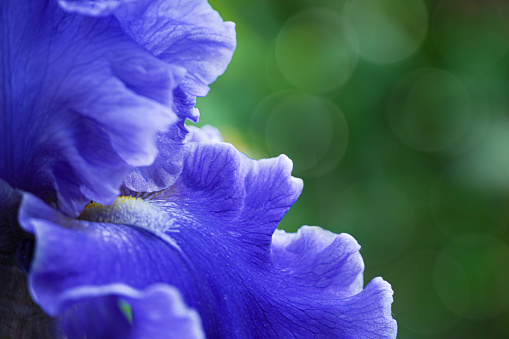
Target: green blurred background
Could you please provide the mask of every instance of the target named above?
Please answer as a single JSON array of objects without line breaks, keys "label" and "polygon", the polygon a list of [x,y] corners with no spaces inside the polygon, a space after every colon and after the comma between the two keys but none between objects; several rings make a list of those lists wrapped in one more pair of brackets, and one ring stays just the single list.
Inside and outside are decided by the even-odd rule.
[{"label": "green blurred background", "polygon": [[213,124],[221,130],[226,140],[254,159],[285,153],[294,161],[294,175],[304,179],[305,187],[301,197],[282,221],[281,228],[294,232],[303,224],[318,225],[338,233],[349,232],[360,242],[366,266],[365,282],[382,275],[395,289],[393,313],[399,324],[399,338],[509,338],[509,123],[509,2],[492,0],[314,0],[248,0],[240,1],[210,0],[224,19],[236,22],[238,47],[228,70],[212,85],[210,94],[197,102],[202,114],[200,124]]}]

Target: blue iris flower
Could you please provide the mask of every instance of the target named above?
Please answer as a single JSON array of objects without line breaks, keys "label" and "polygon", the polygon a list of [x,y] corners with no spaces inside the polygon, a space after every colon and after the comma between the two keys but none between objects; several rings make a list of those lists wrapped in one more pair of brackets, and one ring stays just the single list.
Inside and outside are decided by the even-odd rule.
[{"label": "blue iris flower", "polygon": [[[277,224],[298,197],[302,189],[302,181],[291,176],[292,162],[285,156],[257,161],[250,159],[228,144],[220,142],[204,142],[203,132],[194,129],[186,146],[182,171],[176,182],[165,189],[155,192],[135,191],[123,186],[120,197],[111,205],[90,203],[78,218],[67,217],[30,194],[24,194],[19,219],[25,230],[35,235],[37,244],[29,277],[30,288],[34,298],[47,314],[63,318],[63,327],[80,339],[84,333],[90,338],[125,338],[144,331],[150,326],[160,327],[161,338],[179,338],[174,331],[182,326],[199,338],[289,338],[293,337],[368,338],[395,337],[395,323],[391,315],[392,291],[389,284],[377,277],[363,289],[363,263],[357,242],[347,234],[337,235],[317,227],[304,226],[295,235],[276,230]],[[105,314],[116,327],[105,335],[104,329],[95,325],[104,321]],[[131,305],[132,325],[118,305],[123,301]],[[154,293],[173,302],[153,304]],[[171,303],[179,304],[177,311],[170,308]]]},{"label": "blue iris flower", "polygon": [[[184,119],[197,121],[199,113],[194,107],[196,96],[206,95],[209,84],[222,74],[231,58],[235,45],[234,24],[223,22],[217,13],[204,0],[166,1],[161,0],[111,1],[3,0],[0,4],[0,25],[2,94],[0,98],[2,113],[0,142],[0,178],[13,187],[34,193],[57,204],[67,214],[77,216],[90,200],[107,204],[115,201],[120,185],[131,171],[129,183],[132,188],[155,190],[172,184],[181,168],[181,145],[186,133]],[[173,149],[171,163],[157,166],[158,174],[151,169],[157,154],[156,136],[160,147]]]},{"label": "blue iris flower", "polygon": [[45,313],[54,318],[61,335],[72,338],[395,338],[397,325],[391,314],[392,288],[379,277],[363,287],[364,266],[357,242],[347,234],[338,235],[317,227],[304,226],[294,235],[275,228],[302,191],[302,181],[291,176],[292,162],[285,156],[257,161],[250,159],[222,140],[215,128],[186,128],[184,120],[197,121],[199,114],[194,107],[196,96],[206,95],[210,84],[225,70],[236,44],[233,24],[223,22],[204,0],[45,1],[5,0],[0,4],[2,104],[0,159],[0,254],[9,259],[22,234],[35,238],[34,256],[29,254],[28,286],[32,297]]}]

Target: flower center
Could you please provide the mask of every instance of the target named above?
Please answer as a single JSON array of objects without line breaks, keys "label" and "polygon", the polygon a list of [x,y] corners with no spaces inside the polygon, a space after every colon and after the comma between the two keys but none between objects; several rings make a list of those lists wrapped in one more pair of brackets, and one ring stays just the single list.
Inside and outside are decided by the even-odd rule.
[{"label": "flower center", "polygon": [[174,219],[169,217],[168,213],[161,209],[157,206],[142,199],[130,196],[120,196],[112,205],[103,205],[98,203],[92,202],[86,206],[84,210],[80,215],[78,219],[94,222],[120,224],[140,227],[149,230],[158,234],[164,234],[167,232],[176,231],[177,226],[174,226]]}]

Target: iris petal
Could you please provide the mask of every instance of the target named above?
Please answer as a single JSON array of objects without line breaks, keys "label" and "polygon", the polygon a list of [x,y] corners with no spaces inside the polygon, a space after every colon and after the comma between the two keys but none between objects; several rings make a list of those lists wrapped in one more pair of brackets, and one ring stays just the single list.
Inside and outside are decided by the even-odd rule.
[{"label": "iris petal", "polygon": [[232,57],[236,44],[234,24],[230,22],[224,22],[216,11],[204,0],[169,1],[163,0],[141,0],[139,1],[122,1],[113,3],[109,1],[60,1],[61,5],[68,10],[75,11],[89,15],[106,15],[112,13],[117,19],[126,34],[159,58],[173,65],[179,66],[186,70],[185,78],[173,91],[172,108],[180,116],[178,126],[158,138],[158,149],[166,153],[157,157],[152,165],[135,169],[126,181],[126,185],[133,190],[150,192],[164,189],[174,183],[180,173],[182,157],[181,143],[187,132],[184,122],[185,118],[197,123],[200,114],[195,105],[197,96],[205,96],[209,90],[208,85],[215,81],[225,70]]},{"label": "iris petal", "polygon": [[[57,1],[39,1],[36,6],[26,0],[8,0],[0,4],[1,42],[5,51],[1,58],[0,76],[7,81],[3,84],[0,105],[3,110],[0,158],[0,177],[16,188],[31,191],[46,199],[58,199],[62,209],[72,215],[77,215],[85,203],[91,200],[104,203],[112,202],[122,180],[133,167],[137,168],[131,178],[131,189],[151,191],[166,188],[176,180],[180,171],[182,156],[181,144],[187,133],[184,119],[198,120],[199,113],[194,107],[197,97],[208,93],[208,85],[224,72],[235,47],[234,23],[225,23],[205,0],[172,1],[152,0],[128,1]],[[160,132],[158,147],[170,147],[173,158],[170,165],[166,154],[149,168],[158,153],[153,140]],[[167,129],[178,120],[178,126]]]},{"label": "iris petal", "polygon": [[205,125],[200,128],[193,126],[188,126],[190,132],[186,139],[189,142],[222,142],[223,140],[222,135],[216,127],[209,125]]},{"label": "iris petal", "polygon": [[336,235],[315,227],[304,227],[295,236],[278,231],[273,235],[277,224],[302,191],[302,181],[291,177],[291,162],[285,156],[255,162],[225,143],[191,143],[184,158],[183,170],[176,183],[165,190],[153,193],[133,192],[124,187],[123,194],[131,195],[155,207],[147,213],[153,218],[161,212],[165,216],[148,228],[139,223],[118,219],[105,223],[69,219],[55,211],[33,196],[25,195],[20,212],[20,221],[26,230],[37,235],[38,242],[30,277],[33,298],[50,314],[58,314],[54,299],[66,291],[84,285],[101,285],[121,282],[141,290],[154,282],[163,282],[177,287],[182,293],[187,304],[196,309],[202,318],[205,332],[208,338],[282,337],[395,338],[396,324],[391,315],[392,291],[387,283],[377,277],[362,290],[363,265],[357,242],[349,235]]},{"label": "iris petal", "polygon": [[[236,45],[234,24],[230,22],[223,22],[219,14],[210,7],[206,0],[169,1],[159,0],[126,1],[114,12],[125,31],[136,41],[158,57],[172,64],[179,65],[187,70],[186,76],[183,82],[178,88],[186,94],[192,96],[205,96],[209,89],[208,85],[224,72],[231,58]],[[175,95],[182,107],[189,107],[189,99],[183,95]],[[194,114],[190,109],[186,117],[191,118]]]},{"label": "iris petal", "polygon": [[114,284],[102,286],[85,286],[69,290],[59,297],[59,303],[60,325],[67,338],[122,339],[140,339],[144,338],[177,339],[185,338],[194,339],[200,339],[204,338],[199,317],[196,311],[186,306],[178,290],[173,287],[162,284],[154,284],[141,291],[122,284]]},{"label": "iris petal", "polygon": [[121,1],[115,0],[58,0],[58,4],[65,10],[70,12],[74,12],[86,15],[95,16],[106,16],[112,14],[117,7],[121,4]]},{"label": "iris petal", "polygon": [[114,15],[120,23],[124,31],[138,43],[159,58],[172,64],[182,66],[187,72],[184,80],[174,92],[174,109],[180,116],[196,122],[199,115],[198,111],[194,106],[196,102],[196,96],[205,96],[209,90],[208,85],[224,72],[231,58],[236,45],[234,24],[230,22],[223,22],[218,13],[212,9],[206,0],[167,1],[163,0],[114,1],[108,0],[58,0],[59,5],[67,11],[90,16],[101,16]]},{"label": "iris petal", "polygon": [[359,252],[360,247],[354,238],[347,234],[335,234],[317,227],[302,226],[297,233],[287,233],[281,230],[276,230],[273,237],[272,248],[273,258],[275,266],[281,270],[281,274],[287,274],[287,281],[294,281],[302,286],[306,286],[310,289],[314,289],[318,292],[325,291],[332,291],[340,294],[344,297],[349,297],[362,291],[364,263]]},{"label": "iris petal", "polygon": [[[363,276],[364,264],[359,251],[360,247],[354,238],[347,234],[335,234],[317,227],[302,226],[296,234],[289,234],[279,230],[274,234],[272,247],[275,265],[279,271],[284,284],[277,287],[291,296],[279,300],[280,305],[286,305],[286,318],[294,317],[292,330],[286,323],[279,324],[287,330],[289,336],[298,326],[301,333],[307,333],[306,337],[322,336],[340,338],[396,338],[397,322],[391,317],[392,291],[391,286],[380,277],[374,279],[363,289]],[[295,309],[294,305],[301,305],[301,309]]]},{"label": "iris petal", "polygon": [[123,32],[117,20],[112,17],[94,18],[64,12],[52,1],[5,0],[0,3],[0,44],[4,46],[0,61],[0,78],[4,79],[0,101],[2,111],[0,145],[0,177],[14,187],[36,193],[45,199],[58,200],[61,208],[71,215],[78,215],[84,204],[91,200],[106,203],[112,202],[124,177],[133,167],[152,164],[157,152],[154,142],[155,135],[166,130],[177,118],[170,108],[172,100],[172,90],[182,81],[185,71],[182,67],[165,63],[152,55]]},{"label": "iris petal", "polygon": [[124,185],[132,190],[148,192],[158,191],[168,187],[176,181],[182,170],[184,148],[183,147],[184,141],[187,131],[179,123],[172,126],[168,132],[158,134],[156,138],[156,142],[159,152],[154,161],[150,166],[138,167],[133,170],[124,181]]}]

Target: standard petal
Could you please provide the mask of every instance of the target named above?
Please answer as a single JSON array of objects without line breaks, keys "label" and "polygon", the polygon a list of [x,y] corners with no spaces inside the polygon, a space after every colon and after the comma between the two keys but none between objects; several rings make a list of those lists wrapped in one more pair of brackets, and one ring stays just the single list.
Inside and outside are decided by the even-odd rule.
[{"label": "standard petal", "polygon": [[177,289],[171,286],[162,284],[154,284],[141,291],[132,288],[122,283],[102,286],[83,286],[66,291],[60,295],[58,302],[58,312],[61,329],[68,339],[82,338],[107,339],[150,339],[154,338],[167,339],[179,339],[183,338],[196,339],[204,338],[198,313],[186,305]]},{"label": "standard petal", "polygon": [[[222,143],[191,143],[185,158],[183,170],[177,182],[168,189],[155,193],[134,192],[124,189],[123,193],[132,197],[122,199],[119,203],[129,202],[126,208],[106,206],[98,209],[97,217],[88,215],[81,220],[72,220],[53,210],[35,197],[24,195],[19,220],[26,230],[34,234],[38,240],[30,278],[31,289],[35,300],[50,314],[55,314],[55,299],[66,290],[84,285],[101,285],[122,282],[141,289],[155,282],[163,282],[177,287],[182,293],[187,304],[196,309],[202,318],[204,330],[208,338],[278,337],[283,338],[333,337],[338,338],[395,338],[396,324],[391,315],[392,291],[387,283],[377,278],[362,291],[362,275],[363,265],[358,244],[349,235],[338,235],[313,227],[305,227],[295,235],[278,232],[272,237],[276,225],[302,190],[302,182],[291,177],[291,163],[286,157],[257,161],[249,159],[229,145]],[[127,217],[118,211],[137,211],[144,211],[141,215]]]},{"label": "standard petal", "polygon": [[[200,128],[193,126],[186,126],[179,123],[171,127],[169,132],[157,136],[157,144],[159,153],[152,165],[144,167],[137,167],[131,172],[124,182],[125,187],[133,191],[140,192],[150,192],[159,191],[164,189],[175,183],[182,170],[183,156],[184,150],[183,143],[188,142],[223,142],[222,136],[217,128],[207,125]],[[181,141],[185,138],[185,142]]]},{"label": "standard petal", "polygon": [[184,148],[184,141],[187,130],[181,127],[180,123],[172,126],[168,132],[157,134],[156,143],[159,153],[152,164],[149,166],[138,167],[133,170],[124,181],[124,185],[128,188],[135,191],[150,192],[158,191],[167,188],[175,182],[180,174],[182,169]]},{"label": "standard petal", "polygon": [[[224,72],[231,58],[236,45],[234,23],[224,22],[217,12],[213,10],[206,0],[195,0],[175,1],[159,0],[119,1],[59,0],[60,6],[67,11],[89,16],[103,16],[114,15],[125,33],[156,56],[172,65],[178,66],[186,71],[185,78],[173,91],[172,107],[179,117],[179,126],[158,137],[158,149],[174,152],[170,164],[168,155],[161,155],[155,159],[154,164],[135,169],[126,181],[126,186],[133,190],[150,192],[164,189],[174,183],[179,174],[182,157],[181,143],[187,132],[184,122],[185,118],[197,123],[200,114],[195,105],[197,96],[205,96],[209,90],[208,85]],[[150,93],[154,90],[150,88],[145,92]]]},{"label": "standard petal", "polygon": [[178,1],[156,0],[121,1],[101,0],[97,1],[83,0],[59,0],[60,6],[65,10],[91,16],[104,16],[112,14],[116,16],[124,31],[131,36],[134,40],[160,58],[174,65],[178,65],[186,69],[187,73],[183,82],[174,92],[174,109],[180,116],[196,122],[199,115],[198,110],[194,108],[196,101],[196,96],[203,96],[208,93],[210,84],[220,75],[224,72],[231,58],[236,45],[234,24],[230,22],[224,22],[217,12],[213,10],[206,0],[192,0]]},{"label": "standard petal", "polygon": [[112,202],[125,175],[135,166],[150,165],[158,152],[154,143],[156,134],[165,130],[178,119],[170,108],[172,100],[172,90],[180,83],[185,71],[182,67],[165,63],[154,56],[124,33],[114,17],[93,18],[65,12],[52,1],[5,0],[0,3],[0,43],[5,47],[0,58],[0,77],[7,80],[1,86],[0,106],[2,110],[0,145],[0,177],[14,187],[35,193],[46,199],[58,200],[59,206],[69,214],[77,215],[84,205],[91,200],[106,203]]},{"label": "standard petal", "polygon": [[209,90],[208,85],[215,81],[217,77],[223,73],[231,59],[236,43],[234,24],[230,22],[224,22],[217,12],[213,10],[206,0],[167,1],[163,0],[142,0],[125,2],[116,9],[115,14],[125,31],[136,41],[158,57],[172,64],[180,66],[187,70],[185,79],[174,92],[176,110],[180,115],[195,121],[198,117],[198,112],[194,108],[196,96],[205,96]]},{"label": "standard petal", "polygon": [[187,126],[190,133],[187,135],[186,140],[188,142],[224,142],[222,135],[219,130],[215,127],[210,125],[205,125],[200,128],[193,126]]},{"label": "standard petal", "polygon": [[217,12],[213,10],[206,0],[167,1],[162,0],[125,1],[117,10],[115,15],[122,24],[123,28],[139,43],[156,55],[165,60],[183,66],[189,73],[186,79],[190,82],[183,88],[196,89],[186,92],[196,95],[205,95],[208,90],[207,85],[214,81],[225,69],[231,58],[236,43],[233,23],[223,21]]}]

